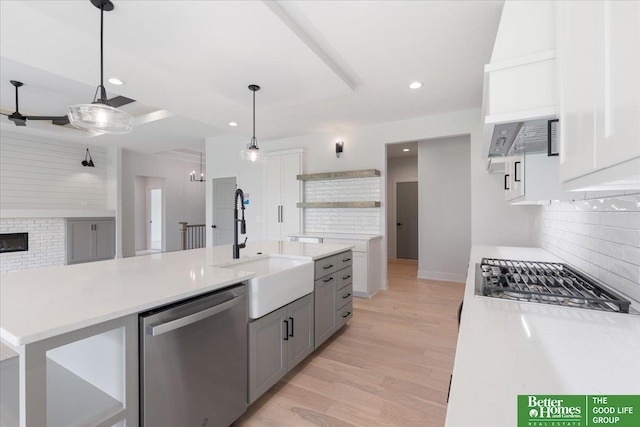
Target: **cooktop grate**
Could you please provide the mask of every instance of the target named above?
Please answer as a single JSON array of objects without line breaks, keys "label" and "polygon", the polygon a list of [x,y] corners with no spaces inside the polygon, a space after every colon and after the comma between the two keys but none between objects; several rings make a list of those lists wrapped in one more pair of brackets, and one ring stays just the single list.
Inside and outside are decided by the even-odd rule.
[{"label": "cooktop grate", "polygon": [[524,301],[528,301],[608,311],[625,313],[629,313],[630,301],[622,297],[586,275],[563,263],[539,262],[490,258],[482,258],[478,273],[482,275],[481,295]]}]

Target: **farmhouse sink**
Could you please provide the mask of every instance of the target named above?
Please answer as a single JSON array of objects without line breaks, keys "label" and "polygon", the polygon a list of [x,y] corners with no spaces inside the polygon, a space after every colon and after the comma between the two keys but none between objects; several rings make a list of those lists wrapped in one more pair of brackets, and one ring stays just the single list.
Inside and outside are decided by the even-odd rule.
[{"label": "farmhouse sink", "polygon": [[274,257],[268,257],[241,262],[224,267],[237,271],[250,272],[255,273],[255,277],[248,280],[249,318],[254,319],[259,318],[287,304],[312,292],[314,287],[314,263],[310,261],[297,260]]}]

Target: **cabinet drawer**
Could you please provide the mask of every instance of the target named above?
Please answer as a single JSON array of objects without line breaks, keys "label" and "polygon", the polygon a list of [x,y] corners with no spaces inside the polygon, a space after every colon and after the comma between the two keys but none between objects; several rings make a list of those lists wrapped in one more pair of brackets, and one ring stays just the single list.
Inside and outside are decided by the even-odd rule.
[{"label": "cabinet drawer", "polygon": [[353,290],[353,285],[349,284],[336,292],[336,306],[339,310],[345,305],[352,302],[353,294],[352,296]]},{"label": "cabinet drawer", "polygon": [[314,288],[316,291],[316,293],[320,286],[321,287],[330,284],[337,287],[333,289],[337,289],[338,277],[338,273],[334,273],[321,278],[314,281]]},{"label": "cabinet drawer", "polygon": [[315,278],[318,279],[331,274],[337,271],[338,267],[337,262],[338,264],[338,259],[336,255],[319,260],[315,261]]},{"label": "cabinet drawer", "polygon": [[336,319],[337,327],[338,328],[339,328],[345,324],[349,320],[353,317],[353,310],[352,301],[347,304],[338,310],[336,314],[337,320]]},{"label": "cabinet drawer", "polygon": [[343,268],[350,267],[352,264],[352,255],[351,251],[347,251],[349,252],[342,253],[337,255],[338,270],[345,269]]},{"label": "cabinet drawer", "polygon": [[337,275],[337,281],[338,283],[336,287],[338,289],[340,289],[352,283],[353,268],[352,267],[348,267],[338,271],[336,275]]}]

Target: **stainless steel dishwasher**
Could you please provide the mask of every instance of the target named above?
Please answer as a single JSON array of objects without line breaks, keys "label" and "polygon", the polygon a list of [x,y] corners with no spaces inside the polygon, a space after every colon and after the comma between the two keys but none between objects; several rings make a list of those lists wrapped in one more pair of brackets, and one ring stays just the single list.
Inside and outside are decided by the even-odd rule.
[{"label": "stainless steel dishwasher", "polygon": [[239,285],[140,314],[139,318],[140,336],[140,385],[141,425],[149,427],[197,427],[228,426],[247,409],[247,306],[246,285]]}]

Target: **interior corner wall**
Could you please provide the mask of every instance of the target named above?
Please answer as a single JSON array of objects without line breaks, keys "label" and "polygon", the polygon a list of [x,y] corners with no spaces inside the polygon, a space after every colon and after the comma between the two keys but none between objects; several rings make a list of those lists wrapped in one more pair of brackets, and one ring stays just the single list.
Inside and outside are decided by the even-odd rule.
[{"label": "interior corner wall", "polygon": [[135,256],[136,244],[136,177],[140,176],[164,179],[164,199],[163,232],[165,245],[164,250],[169,251],[180,250],[180,239],[179,222],[184,221],[194,224],[205,224],[205,187],[202,183],[189,181],[189,173],[198,167],[198,163],[163,156],[144,154],[123,149],[122,160],[122,252],[124,257]]},{"label": "interior corner wall", "polygon": [[458,282],[464,282],[471,245],[471,193],[470,170],[470,135],[427,140],[418,143],[419,208],[419,254],[418,277],[427,279]]},{"label": "interior corner wall", "polygon": [[396,258],[397,241],[396,226],[396,184],[402,182],[413,182],[418,181],[418,157],[417,154],[415,156],[387,158],[387,206],[386,210],[387,218],[387,225],[386,229],[387,237],[387,258]]}]

